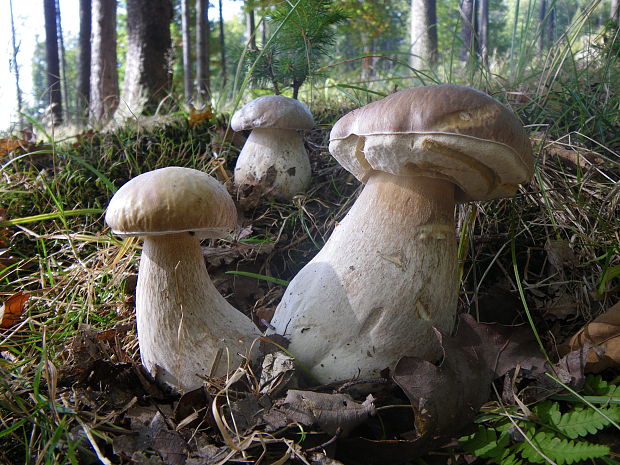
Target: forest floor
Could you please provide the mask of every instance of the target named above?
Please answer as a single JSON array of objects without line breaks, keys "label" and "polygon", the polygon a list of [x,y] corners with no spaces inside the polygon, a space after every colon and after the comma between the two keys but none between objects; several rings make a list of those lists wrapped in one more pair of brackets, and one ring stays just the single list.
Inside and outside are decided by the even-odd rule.
[{"label": "forest floor", "polygon": [[[50,133],[46,142],[29,140],[28,136],[1,140],[0,291],[5,310],[0,335],[0,463],[142,463],[146,464],[285,463],[327,464],[466,463],[489,461],[496,463],[569,463],[598,458],[605,463],[618,463],[620,410],[619,330],[620,270],[620,143],[617,137],[601,144],[568,128],[560,133],[537,127],[532,131],[536,176],[512,198],[458,206],[456,214],[460,276],[459,313],[472,315],[461,319],[457,336],[446,335],[446,358],[429,381],[413,369],[371,383],[311,386],[289,367],[268,383],[262,378],[260,365],[244,365],[228,379],[206,379],[205,388],[179,396],[163,392],[141,367],[134,318],[134,294],[140,250],[139,240],[115,238],[103,222],[103,212],[115,189],[137,174],[164,166],[186,166],[206,171],[228,185],[242,139],[224,137],[228,120],[224,115],[178,115],[148,126],[131,124],[107,133],[90,131],[62,141]],[[228,301],[264,329],[285,290],[285,285],[316,254],[363,187],[332,159],[328,151],[329,130],[345,110],[314,110],[317,128],[305,134],[313,171],[312,188],[289,204],[259,200],[239,207],[238,227],[229,238],[202,244],[211,279]],[[470,357],[454,345],[462,344],[495,360],[510,347],[503,369],[471,368]],[[527,122],[531,117],[532,97],[522,94],[502,95]],[[570,347],[562,344],[598,316],[603,318]],[[304,391],[304,409],[285,394],[291,386]],[[344,401],[353,401],[351,408],[337,407]],[[437,393],[420,397],[420,388]],[[576,361],[565,354],[583,357]]]}]

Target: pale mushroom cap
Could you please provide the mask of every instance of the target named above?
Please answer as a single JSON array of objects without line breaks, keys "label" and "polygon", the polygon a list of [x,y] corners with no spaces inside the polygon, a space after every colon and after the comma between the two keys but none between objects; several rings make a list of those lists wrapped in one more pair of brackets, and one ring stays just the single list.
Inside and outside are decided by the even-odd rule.
[{"label": "pale mushroom cap", "polygon": [[483,92],[467,87],[451,85],[437,85],[404,90],[355,110],[341,118],[334,126],[330,134],[330,151],[342,166],[364,182],[374,169],[397,175],[418,175],[451,180],[457,187],[457,201],[484,200],[513,195],[520,184],[530,179],[533,173],[533,157],[529,138],[518,118],[502,104]]},{"label": "pale mushroom cap", "polygon": [[167,234],[188,231],[195,232],[199,238],[221,237],[233,229],[236,223],[236,209],[230,195],[220,183],[208,174],[191,168],[175,167],[167,167],[142,174],[130,180],[117,191],[109,203],[105,218],[107,223],[115,234],[126,236]]},{"label": "pale mushroom cap", "polygon": [[251,101],[238,110],[233,116],[231,120],[231,127],[234,131],[249,130],[257,128],[264,128],[287,129],[293,130],[298,129],[309,129],[313,127],[314,123],[313,117],[306,105],[298,100],[287,97],[276,95],[267,95]]}]

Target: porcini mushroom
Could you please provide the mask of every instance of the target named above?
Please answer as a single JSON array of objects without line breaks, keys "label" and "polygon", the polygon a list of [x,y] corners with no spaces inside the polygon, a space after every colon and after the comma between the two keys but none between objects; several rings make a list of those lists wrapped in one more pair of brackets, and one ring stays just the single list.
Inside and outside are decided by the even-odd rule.
[{"label": "porcini mushroom", "polygon": [[449,332],[453,328],[458,293],[454,212],[455,202],[492,199],[515,194],[519,184],[529,179],[533,172],[532,152],[528,137],[516,116],[493,98],[475,89],[451,85],[441,85],[404,90],[349,113],[336,123],[330,134],[330,153],[349,171],[366,184],[359,197],[318,254],[297,274],[288,287],[271,323],[277,332],[290,339],[289,351],[321,382],[331,382],[355,377],[374,378],[385,368],[392,368],[403,355],[417,356],[431,360],[439,358],[440,352],[432,327]]},{"label": "porcini mushroom", "polygon": [[240,360],[238,353],[245,354],[259,331],[250,319],[230,305],[219,293],[209,278],[198,238],[219,238],[232,230],[236,223],[236,210],[230,194],[215,179],[203,172],[188,168],[168,167],[141,174],[123,185],[112,198],[106,213],[106,221],[114,233],[123,236],[143,236],[144,240],[136,291],[136,315],[140,353],[143,364],[160,383],[182,392],[199,387],[207,375],[220,376],[235,368]]},{"label": "porcini mushroom", "polygon": [[314,123],[312,115],[306,105],[294,99],[277,95],[269,95],[255,99],[244,106],[233,115],[230,126],[234,131],[252,130],[237,160],[234,172],[234,184],[242,189],[248,186],[257,186],[266,195],[281,200],[290,200],[296,194],[304,192],[310,183],[311,171],[310,163],[299,130],[312,128]]}]

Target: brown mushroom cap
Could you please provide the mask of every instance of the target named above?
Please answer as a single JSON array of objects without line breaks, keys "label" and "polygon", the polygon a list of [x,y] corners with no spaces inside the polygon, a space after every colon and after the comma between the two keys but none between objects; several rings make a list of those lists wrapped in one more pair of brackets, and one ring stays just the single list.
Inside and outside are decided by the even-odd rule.
[{"label": "brown mushroom cap", "polygon": [[456,197],[457,201],[484,200],[513,195],[519,184],[529,180],[533,173],[533,161],[531,145],[527,134],[517,117],[499,102],[483,92],[467,87],[450,85],[420,87],[401,91],[353,111],[342,118],[334,125],[330,135],[330,152],[343,166],[364,183],[374,169],[397,175],[418,175],[450,180],[458,187]]},{"label": "brown mushroom cap", "polygon": [[313,127],[314,123],[312,115],[305,104],[295,99],[277,95],[267,95],[251,101],[245,105],[234,114],[231,120],[231,127],[234,131],[249,130],[257,128],[290,129],[309,129]]},{"label": "brown mushroom cap", "polygon": [[142,174],[130,180],[119,189],[110,201],[105,218],[107,223],[115,234],[126,236],[140,236],[168,234],[189,231],[195,232],[199,238],[221,237],[234,228],[237,216],[234,202],[224,187],[216,180],[204,172],[188,168],[178,167],[167,167]]}]

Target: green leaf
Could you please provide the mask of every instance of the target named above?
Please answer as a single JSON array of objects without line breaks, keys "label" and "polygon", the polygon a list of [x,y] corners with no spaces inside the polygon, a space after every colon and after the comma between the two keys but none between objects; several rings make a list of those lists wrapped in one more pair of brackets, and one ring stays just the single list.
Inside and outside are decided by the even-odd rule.
[{"label": "green leaf", "polygon": [[532,412],[537,415],[541,423],[546,424],[550,424],[555,425],[559,423],[561,419],[562,415],[560,411],[559,404],[556,402],[548,401],[544,401],[532,408]]},{"label": "green leaf", "polygon": [[[572,439],[579,437],[583,437],[589,434],[595,434],[600,430],[610,425],[610,421],[595,410],[588,407],[578,406],[572,410],[562,415],[560,421],[554,424],[562,433]],[[613,421],[620,417],[620,406],[616,405],[606,408],[600,409],[603,413]]]},{"label": "green leaf", "polygon": [[620,385],[611,384],[604,380],[601,375],[590,375],[586,377],[586,382],[584,388],[584,393],[587,395],[601,396],[616,397],[620,397]]},{"label": "green leaf", "polygon": [[610,450],[608,446],[590,443],[585,441],[576,441],[559,438],[549,433],[539,431],[534,435],[528,434],[530,441],[525,440],[517,446],[517,449],[525,460],[535,463],[546,463],[549,459],[557,463],[558,465],[569,464],[576,462],[605,456],[609,454]]},{"label": "green leaf", "polygon": [[481,458],[499,458],[504,454],[509,443],[509,438],[507,434],[501,434],[498,439],[496,431],[479,425],[477,431],[471,435],[458,439],[465,451]]}]

